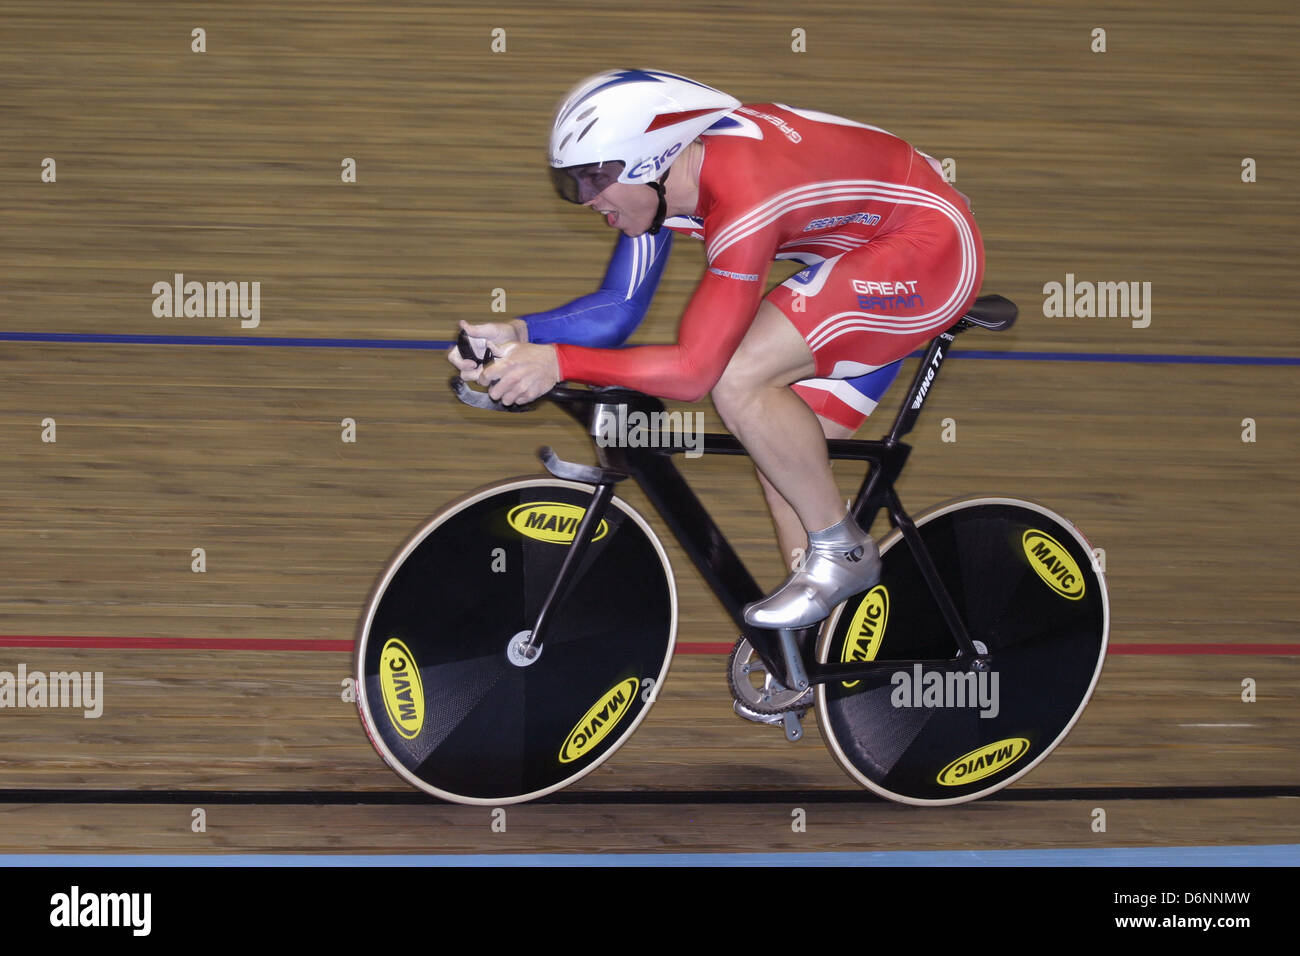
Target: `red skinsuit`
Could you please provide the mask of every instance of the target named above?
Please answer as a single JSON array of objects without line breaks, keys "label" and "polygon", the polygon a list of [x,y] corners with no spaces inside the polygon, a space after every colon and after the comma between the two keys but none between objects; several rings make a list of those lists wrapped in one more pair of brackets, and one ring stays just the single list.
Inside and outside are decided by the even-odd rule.
[{"label": "red skinsuit", "polygon": [[816,359],[816,376],[837,379],[859,375],[903,357],[960,318],[978,294],[983,271],[983,244],[964,196],[944,181],[937,163],[890,133],[837,117],[771,103],[740,107],[732,116],[739,128],[716,128],[706,134],[696,215],[669,219],[665,226],[705,240],[708,267],[682,316],[677,344],[605,349],[557,344],[561,379],[599,385],[620,385],[669,399],[696,401],[713,389],[763,301],[766,276],[775,258],[795,259],[811,266],[766,296],[796,325]]}]

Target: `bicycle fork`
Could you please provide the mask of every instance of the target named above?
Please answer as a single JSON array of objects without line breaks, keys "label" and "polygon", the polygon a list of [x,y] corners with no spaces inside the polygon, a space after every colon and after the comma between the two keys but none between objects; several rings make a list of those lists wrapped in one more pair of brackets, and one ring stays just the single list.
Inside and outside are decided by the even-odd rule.
[{"label": "bicycle fork", "polygon": [[629,476],[621,472],[598,466],[588,466],[562,460],[548,445],[539,450],[538,455],[544,466],[555,477],[596,485],[596,491],[575,531],[559,572],[546,597],[531,630],[521,631],[509,640],[506,654],[511,663],[521,667],[534,663],[541,655],[545,634],[555,608],[562,602],[613,496],[614,485]]}]

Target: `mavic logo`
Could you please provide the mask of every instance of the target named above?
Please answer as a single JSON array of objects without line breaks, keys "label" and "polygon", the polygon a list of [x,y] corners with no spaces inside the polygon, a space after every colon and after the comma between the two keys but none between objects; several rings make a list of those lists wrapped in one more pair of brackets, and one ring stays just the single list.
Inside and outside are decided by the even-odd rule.
[{"label": "mavic logo", "polygon": [[[556,502],[535,502],[514,507],[507,515],[507,522],[518,532],[528,537],[551,543],[567,544],[572,541],[577,528],[586,511],[579,506]],[[608,532],[608,521],[602,519],[591,541],[601,540]]]},{"label": "mavic logo", "polygon": [[956,786],[982,779],[999,772],[1019,760],[1029,750],[1029,741],[1025,738],[1008,738],[990,744],[965,754],[948,764],[937,776],[937,783],[946,786]]},{"label": "mavic logo", "polygon": [[394,729],[404,738],[410,740],[418,736],[422,727],[425,713],[425,704],[420,673],[413,656],[404,643],[396,638],[389,638],[380,653],[379,676],[386,712]]},{"label": "mavic logo", "polygon": [[1022,537],[1022,546],[1030,564],[1045,583],[1064,598],[1078,601],[1084,595],[1085,581],[1078,566],[1065,549],[1053,538],[1041,531],[1027,530]]},{"label": "mavic logo", "polygon": [[634,677],[624,680],[604,694],[583,717],[568,735],[559,756],[560,763],[572,762],[584,756],[603,740],[625,716],[636,697],[640,684],[639,680]]},{"label": "mavic logo", "polygon": [[[841,659],[844,663],[874,661],[881,645],[887,624],[889,607],[889,596],[885,585],[877,585],[865,595],[853,617],[846,636]],[[841,682],[845,688],[853,688],[860,681]]]}]

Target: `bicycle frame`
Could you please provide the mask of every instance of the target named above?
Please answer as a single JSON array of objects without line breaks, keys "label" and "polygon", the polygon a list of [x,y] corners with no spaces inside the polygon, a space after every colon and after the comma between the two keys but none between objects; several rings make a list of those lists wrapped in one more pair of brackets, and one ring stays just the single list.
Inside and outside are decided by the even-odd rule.
[{"label": "bicycle frame", "polygon": [[[929,342],[887,434],[877,441],[831,441],[829,457],[869,463],[850,513],[868,529],[883,510],[889,519],[879,585],[859,588],[818,627],[770,630],[745,626],[743,609],[763,592],[673,461],[675,453],[746,454],[739,440],[723,433],[699,437],[655,398],[623,388],[556,388],[545,394],[592,435],[598,464],[563,461],[547,447],[539,455],[552,478],[531,476],[489,484],[440,508],[400,547],[373,588],[359,627],[356,667],[362,723],[384,760],[413,785],[443,799],[467,803],[519,802],[553,792],[594,770],[639,727],[668,671],[679,621],[676,577],[654,527],[614,492],[616,483],[633,477],[742,633],[725,670],[738,717],[783,728],[788,741],[803,739],[802,721],[814,706],[826,746],[849,775],[875,793],[906,804],[945,805],[976,799],[1019,779],[1059,744],[1086,706],[1103,664],[1109,617],[1104,573],[1089,561],[1091,545],[1070,521],[1035,502],[1003,497],[968,497],[909,516],[896,489],[912,449],[903,440],[916,425],[957,334],[973,324],[1000,331],[1015,322],[1015,305],[1001,296],[985,296],[953,326]],[[520,412],[531,406],[506,406],[455,377],[451,386],[460,400],[476,408]],[[465,362],[491,367],[495,357],[462,333],[457,346]],[[506,544],[490,566],[461,558],[487,541]],[[891,690],[901,670],[912,670],[910,702]],[[463,684],[450,705],[436,703]]]},{"label": "bicycle frame", "polygon": [[[536,637],[566,591],[568,573],[585,549],[589,532],[603,517],[615,481],[632,476],[775,679],[791,687],[778,631],[756,628],[744,623],[743,607],[765,595],[672,460],[672,455],[689,450],[662,429],[641,447],[595,445],[602,468],[585,469],[599,488],[571,545],[572,550],[539,614]],[[798,631],[796,638],[808,683],[859,679],[915,663],[938,669],[987,667],[987,659],[972,643],[964,624],[933,563],[918,530],[903,507],[895,488],[912,448],[900,439],[912,430],[934,386],[949,346],[967,325],[963,319],[930,342],[888,434],[881,440],[827,440],[829,458],[871,463],[850,511],[868,532],[882,508],[908,546],[952,635],[956,655],[947,660],[817,663],[812,638],[821,624]],[[558,387],[546,395],[580,423],[594,440],[601,417],[626,406],[628,416],[639,410],[649,422],[665,420],[651,416],[666,409],[657,398],[619,388],[581,389]],[[740,441],[728,434],[703,435],[703,453],[748,455]]]}]

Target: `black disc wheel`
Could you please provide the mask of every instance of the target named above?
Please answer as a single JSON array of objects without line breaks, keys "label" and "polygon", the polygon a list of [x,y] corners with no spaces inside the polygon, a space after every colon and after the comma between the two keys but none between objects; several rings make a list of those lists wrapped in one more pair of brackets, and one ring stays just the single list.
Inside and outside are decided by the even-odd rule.
[{"label": "black disc wheel", "polygon": [[470,804],[504,804],[534,799],[573,783],[609,758],[644,719],[667,672],[674,647],[677,616],[675,584],[667,556],[648,523],[621,499],[613,498],[561,604],[554,609],[539,654],[530,659],[510,653],[510,644],[526,642],[593,493],[591,486],[550,478],[522,478],[487,487],[452,503],[428,520],[393,557],[369,599],[359,629],[356,657],[358,704],[364,728],[383,759],[411,785],[445,800]]},{"label": "black disc wheel", "polygon": [[1065,738],[1090,698],[1101,671],[1107,645],[1110,612],[1105,581],[1089,544],[1070,522],[1033,502],[1003,498],[976,498],[942,504],[913,520],[985,666],[974,665],[970,656],[951,664],[958,648],[900,531],[895,529],[881,543],[881,584],[843,603],[823,626],[817,655],[820,662],[901,661],[858,680],[825,682],[817,687],[818,724],[833,755],[850,776],[880,796],[910,804],[937,805],[967,802],[997,791],[1032,769]]}]

